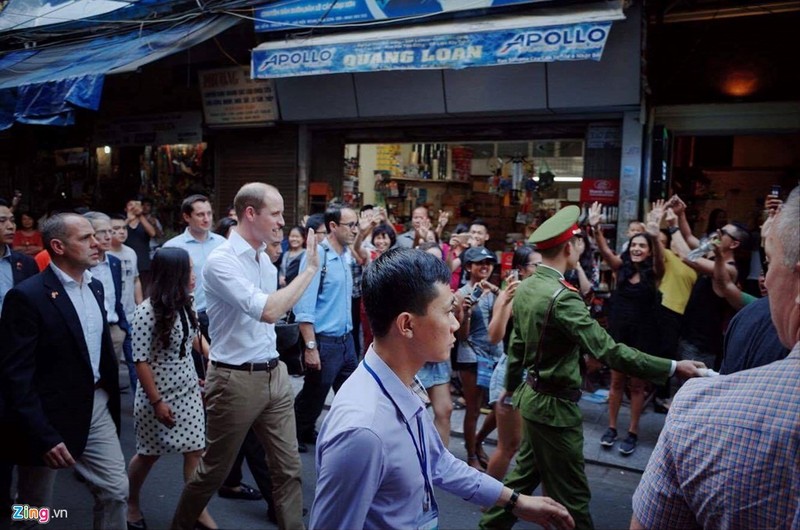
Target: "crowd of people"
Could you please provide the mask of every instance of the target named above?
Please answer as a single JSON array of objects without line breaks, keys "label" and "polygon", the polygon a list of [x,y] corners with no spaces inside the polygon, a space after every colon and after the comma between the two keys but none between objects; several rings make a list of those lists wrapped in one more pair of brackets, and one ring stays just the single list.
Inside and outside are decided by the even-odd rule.
[{"label": "crowd of people", "polygon": [[[20,435],[1,440],[0,497],[4,505],[51,506],[56,470],[72,467],[95,497],[94,528],[147,529],[140,489],[160,456],[182,453],[185,485],[172,521],[173,529],[218,528],[206,507],[212,495],[267,502],[267,519],[283,528],[304,528],[299,454],[315,448],[318,483],[309,521],[314,528],[435,527],[438,521],[433,485],[484,507],[482,528],[510,528],[519,517],[553,528],[592,528],[589,487],[584,470],[582,414],[578,405],[587,365],[598,361],[611,368],[607,428],[599,442],[608,449],[617,445],[619,411],[627,392],[631,418],[617,450],[627,456],[637,450],[640,417],[650,399],[656,410],[670,415],[633,501],[633,527],[672,528],[695,522],[707,527],[789,527],[799,524],[798,347],[800,336],[800,261],[798,247],[800,192],[796,187],[784,202],[770,197],[759,234],[718,214],[708,233],[694,236],[680,196],[654,202],[644,220],[631,223],[620,255],[605,240],[600,206],[563,208],[535,227],[527,243],[515,247],[510,269],[499,275],[497,254],[486,247],[491,235],[481,218],[453,228],[445,242],[451,213],[416,207],[408,231],[397,234],[383,207],[333,205],[286,230],[281,193],[265,183],[244,185],[217,224],[208,197],[191,194],[180,206],[186,229],[168,241],[149,201],[130,199],[121,214],[90,211],[53,213],[41,219],[0,199],[0,389],[0,424]],[[126,465],[120,445],[120,399],[126,391],[133,399],[136,453]],[[465,463],[448,452],[453,406],[464,406]],[[606,328],[590,309],[600,291],[604,266],[614,272]],[[735,258],[749,251],[765,282],[747,283]],[[712,474],[720,462],[748,467],[722,472],[727,480],[748,480],[751,486],[724,487]],[[293,395],[287,363],[305,375],[299,395]],[[496,428],[498,445],[489,457],[482,444]],[[299,330],[288,343],[279,336],[284,321]],[[242,465],[246,460],[258,487],[242,483]],[[337,397],[318,430],[326,398],[332,389]],[[767,403],[786,411],[779,423],[768,410]],[[693,475],[679,464],[690,460],[699,470]],[[549,497],[531,497],[540,483]]]}]

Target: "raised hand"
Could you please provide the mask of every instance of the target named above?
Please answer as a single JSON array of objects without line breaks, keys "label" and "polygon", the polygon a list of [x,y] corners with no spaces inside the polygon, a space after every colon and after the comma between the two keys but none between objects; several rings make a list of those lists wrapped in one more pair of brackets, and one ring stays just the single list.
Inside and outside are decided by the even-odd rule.
[{"label": "raised hand", "polygon": [[685,211],[686,205],[680,198],[677,194],[671,197],[668,202],[666,206],[672,209],[674,213],[678,216],[682,215]]},{"label": "raised hand", "polygon": [[672,208],[666,208],[665,219],[669,227],[677,226],[678,220],[677,216]]},{"label": "raised hand", "polygon": [[308,231],[306,245],[306,258],[307,268],[317,269],[319,266],[319,260],[317,248],[316,234],[314,229],[309,229]]},{"label": "raised hand", "polygon": [[438,228],[442,229],[447,226],[450,219],[451,212],[444,210],[439,210],[438,219]]},{"label": "raised hand", "polygon": [[658,225],[661,221],[664,216],[665,212],[665,200],[660,199],[651,204],[651,210],[646,221],[654,223]]},{"label": "raised hand", "polygon": [[369,231],[376,226],[378,222],[374,213],[372,210],[365,210],[359,214],[359,231],[364,233]]},{"label": "raised hand", "polygon": [[590,226],[595,227],[601,222],[602,216],[601,210],[602,206],[599,202],[595,202],[590,206],[589,212],[588,219]]}]

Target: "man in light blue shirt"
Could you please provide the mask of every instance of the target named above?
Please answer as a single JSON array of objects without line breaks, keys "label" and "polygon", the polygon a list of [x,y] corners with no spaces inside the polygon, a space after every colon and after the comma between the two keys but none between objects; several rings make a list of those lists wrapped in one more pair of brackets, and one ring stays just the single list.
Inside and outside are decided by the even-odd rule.
[{"label": "man in light blue shirt", "polygon": [[[325,213],[325,220],[328,236],[317,248],[320,262],[320,269],[294,309],[295,317],[305,344],[304,360],[306,368],[303,388],[296,398],[295,407],[297,423],[298,445],[300,452],[307,452],[307,443],[316,443],[315,425],[331,387],[336,392],[358,364],[352,334],[352,303],[353,281],[351,264],[353,259],[349,249],[355,239],[358,229],[357,213],[352,209],[332,206]],[[306,269],[306,259],[304,255],[300,265],[300,272]]]},{"label": "man in light blue shirt", "polygon": [[189,254],[192,260],[196,281],[194,293],[194,303],[203,334],[208,340],[208,318],[206,312],[207,306],[202,271],[208,257],[212,251],[225,241],[225,238],[211,231],[213,224],[213,212],[208,198],[202,195],[197,194],[187,197],[182,203],[181,209],[183,221],[188,225],[184,232],[176,236],[164,243],[163,247],[176,247],[185,249]]},{"label": "man in light blue shirt", "polygon": [[364,271],[362,294],[375,339],[363,361],[340,389],[322,425],[316,449],[317,486],[310,521],[311,529],[366,528],[439,528],[438,507],[433,488],[438,487],[475,504],[501,506],[518,517],[538,523],[548,528],[571,528],[575,525],[565,507],[548,498],[521,495],[456,458],[444,446],[426,409],[427,395],[415,375],[426,362],[441,362],[449,358],[459,324],[454,315],[456,300],[449,288],[450,272],[442,260],[420,250],[392,249]]}]

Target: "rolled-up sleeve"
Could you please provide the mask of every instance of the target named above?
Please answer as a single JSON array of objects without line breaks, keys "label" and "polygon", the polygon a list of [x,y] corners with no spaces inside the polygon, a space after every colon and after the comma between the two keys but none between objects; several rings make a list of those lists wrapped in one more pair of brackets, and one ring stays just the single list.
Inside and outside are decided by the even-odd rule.
[{"label": "rolled-up sleeve", "polygon": [[[315,318],[317,299],[321,277],[321,269],[326,265],[323,265],[317,272],[309,285],[300,299],[294,307],[295,321],[314,324],[316,320]],[[306,253],[303,254],[299,268],[300,273],[306,270],[307,264]],[[318,255],[322,256],[324,253],[323,247],[318,244]]]},{"label": "rolled-up sleeve", "polygon": [[221,299],[230,305],[240,310],[255,320],[260,321],[269,296],[253,283],[247,279],[241,265],[234,256],[224,253],[216,253],[211,256],[204,267],[203,274],[204,287],[207,297],[213,296]]},{"label": "rolled-up sleeve", "polygon": [[377,434],[366,428],[356,428],[343,431],[319,447],[317,452],[318,472],[315,496],[310,518],[309,529],[351,529],[364,528],[369,509],[381,483],[385,457],[383,444]]}]

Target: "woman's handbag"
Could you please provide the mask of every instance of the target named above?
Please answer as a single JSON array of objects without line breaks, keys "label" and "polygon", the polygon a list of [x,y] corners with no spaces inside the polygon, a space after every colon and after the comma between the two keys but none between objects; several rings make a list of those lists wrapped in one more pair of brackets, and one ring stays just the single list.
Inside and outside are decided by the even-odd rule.
[{"label": "woman's handbag", "polygon": [[288,373],[291,375],[298,375],[303,373],[303,369],[301,359],[302,350],[299,329],[299,323],[295,322],[294,314],[290,311],[286,317],[275,323],[276,341],[276,347],[280,358],[287,366]]}]

